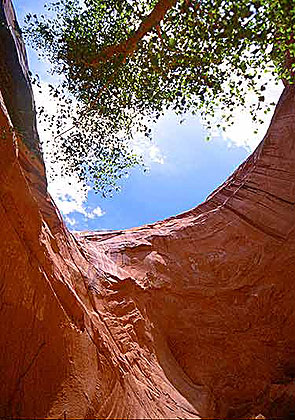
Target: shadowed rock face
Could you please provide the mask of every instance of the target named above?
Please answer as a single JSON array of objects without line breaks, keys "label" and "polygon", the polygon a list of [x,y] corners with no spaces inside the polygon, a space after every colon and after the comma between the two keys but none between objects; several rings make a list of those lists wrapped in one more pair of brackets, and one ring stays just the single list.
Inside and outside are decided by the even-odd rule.
[{"label": "shadowed rock face", "polygon": [[[74,235],[68,232],[51,198],[47,193],[43,161],[36,154],[37,136],[24,142],[12,131],[13,123],[18,131],[35,133],[35,116],[23,45],[13,34],[14,28],[9,19],[14,19],[10,3],[1,1],[2,18],[10,24],[0,34],[12,48],[9,60],[0,63],[9,77],[19,76],[28,100],[20,104],[1,84],[0,126],[5,134],[0,143],[0,261],[0,416],[35,418],[145,418],[251,417],[261,413],[266,416],[287,416],[295,411],[295,259],[294,205],[295,195],[295,106],[294,87],[285,88],[266,136],[257,149],[233,175],[201,205],[181,215],[153,224],[125,231],[82,233]],[[23,124],[18,116],[19,108],[32,116],[32,127]]]},{"label": "shadowed rock face", "polygon": [[31,85],[29,81],[29,73],[27,59],[24,45],[21,38],[21,32],[10,0],[0,0],[0,22],[2,23],[0,27],[0,79],[1,93],[5,100],[5,105],[9,113],[10,118],[14,127],[22,136],[23,141],[36,154],[40,155],[39,140],[36,125],[36,118]]}]

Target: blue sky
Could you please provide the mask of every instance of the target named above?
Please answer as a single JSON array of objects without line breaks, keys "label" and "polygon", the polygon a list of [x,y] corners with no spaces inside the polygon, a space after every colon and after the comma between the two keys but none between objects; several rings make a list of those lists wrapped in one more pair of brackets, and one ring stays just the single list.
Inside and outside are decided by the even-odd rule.
[{"label": "blue sky", "polygon": [[[70,229],[79,230],[123,229],[153,222],[182,212],[194,207],[204,200],[209,194],[225,180],[256,146],[265,133],[268,121],[259,130],[258,135],[254,136],[250,118],[246,112],[236,111],[236,124],[222,136],[217,134],[209,141],[205,141],[206,133],[197,117],[187,116],[185,123],[179,125],[179,119],[173,113],[167,113],[153,128],[153,142],[139,140],[136,147],[145,157],[146,162],[150,169],[147,175],[140,169],[132,170],[129,177],[122,182],[122,190],[111,198],[105,199],[94,193],[90,188],[86,194],[81,188],[78,182],[73,182],[69,185],[69,180],[59,178],[49,184],[49,189],[58,206],[62,212]],[[44,0],[14,0],[14,5],[21,25],[25,14],[29,12],[36,13],[44,12],[43,8]],[[28,53],[31,70],[39,74],[44,85],[51,79],[46,72],[48,68],[47,63],[41,63],[34,52],[28,49]],[[272,86],[268,93],[271,100],[276,102],[283,87]],[[42,102],[46,101],[46,96],[42,95]],[[40,126],[40,135],[45,135]]]}]

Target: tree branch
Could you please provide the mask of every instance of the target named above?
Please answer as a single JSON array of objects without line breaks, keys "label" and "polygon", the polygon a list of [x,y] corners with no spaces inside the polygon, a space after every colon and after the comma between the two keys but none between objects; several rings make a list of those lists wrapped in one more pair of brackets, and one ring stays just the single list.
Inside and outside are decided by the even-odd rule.
[{"label": "tree branch", "polygon": [[163,19],[168,10],[176,4],[178,0],[159,0],[151,12],[141,23],[139,27],[135,33],[130,37],[126,40],[116,45],[112,45],[107,47],[103,49],[99,55],[92,61],[90,65],[94,67],[101,62],[105,62],[118,55],[123,55],[125,60],[127,56],[133,54],[136,48],[138,43],[146,34],[150,32],[152,28],[158,25]]}]

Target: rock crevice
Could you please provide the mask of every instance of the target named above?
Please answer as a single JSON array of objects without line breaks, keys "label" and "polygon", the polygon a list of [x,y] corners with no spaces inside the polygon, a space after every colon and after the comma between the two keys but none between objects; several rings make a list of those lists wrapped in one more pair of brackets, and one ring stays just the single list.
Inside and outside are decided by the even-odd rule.
[{"label": "rock crevice", "polygon": [[[150,418],[249,417],[261,413],[266,417],[287,416],[295,410],[294,375],[295,370],[294,263],[295,241],[295,105],[294,86],[286,87],[277,107],[267,134],[255,152],[201,205],[178,216],[127,231],[78,233],[74,235],[67,230],[60,215],[47,191],[44,166],[39,149],[34,105],[23,44],[14,31],[15,16],[10,2],[2,0],[0,41],[1,87],[0,125],[5,134],[0,144],[0,280],[0,375],[0,416],[16,418]],[[4,78],[15,81],[8,89]]]}]

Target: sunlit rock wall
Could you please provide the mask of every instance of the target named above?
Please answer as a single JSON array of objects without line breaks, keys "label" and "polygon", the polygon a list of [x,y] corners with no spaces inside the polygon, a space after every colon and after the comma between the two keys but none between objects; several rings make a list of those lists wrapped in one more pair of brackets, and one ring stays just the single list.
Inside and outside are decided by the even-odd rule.
[{"label": "sunlit rock wall", "polygon": [[127,231],[82,233],[74,235],[67,231],[58,211],[47,192],[44,166],[39,149],[34,107],[24,48],[10,1],[1,0],[0,58],[1,80],[0,205],[0,416],[18,418],[169,418],[228,417],[287,416],[295,410],[295,317],[294,313],[295,291],[294,273],[295,237],[295,107],[293,86],[285,89],[266,137],[254,153],[231,177],[200,206],[176,217]]}]

